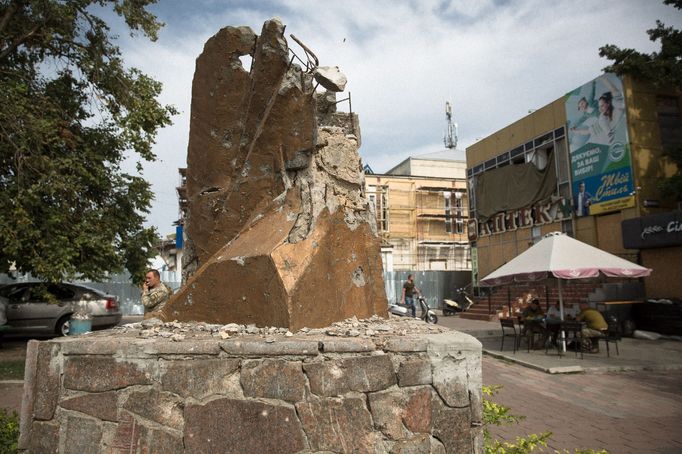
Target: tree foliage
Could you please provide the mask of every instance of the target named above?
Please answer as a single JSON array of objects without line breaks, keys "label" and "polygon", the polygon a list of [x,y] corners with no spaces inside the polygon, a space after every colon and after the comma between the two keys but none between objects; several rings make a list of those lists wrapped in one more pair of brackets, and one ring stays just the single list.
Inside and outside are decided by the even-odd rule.
[{"label": "tree foliage", "polygon": [[[153,252],[152,243],[156,237],[154,229],[142,227],[153,197],[148,183],[140,175],[143,161],[156,160],[152,147],[158,129],[170,124],[176,109],[157,102],[162,85],[134,68],[126,68],[109,26],[101,17],[112,10],[124,20],[132,35],[141,34],[154,41],[162,24],[146,8],[157,0],[0,0],[0,165],[0,272],[7,272],[13,264],[18,272],[31,272],[34,276],[53,281],[80,276],[94,280],[126,268],[134,275],[140,272]],[[121,168],[128,152],[138,159],[137,173],[127,173]]]},{"label": "tree foliage", "polygon": [[[606,45],[600,48],[599,55],[614,62],[603,70],[613,72],[620,75],[629,75],[637,79],[648,82],[656,86],[682,88],[682,32],[674,27],[667,27],[658,19],[655,28],[647,31],[651,42],[660,41],[660,51],[649,54],[639,52],[633,49],[622,49],[614,45]],[[676,164],[678,169],[677,174],[663,180],[659,185],[663,195],[678,200],[682,200],[682,147],[678,146],[665,149],[664,154]],[[682,0],[664,0],[664,4],[672,6],[677,9],[682,9]]]}]

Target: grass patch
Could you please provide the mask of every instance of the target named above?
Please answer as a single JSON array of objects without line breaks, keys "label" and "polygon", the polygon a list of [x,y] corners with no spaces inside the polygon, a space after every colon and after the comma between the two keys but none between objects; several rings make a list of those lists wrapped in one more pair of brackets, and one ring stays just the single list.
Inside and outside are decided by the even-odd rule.
[{"label": "grass patch", "polygon": [[24,376],[25,360],[8,360],[0,362],[0,380],[23,380]]}]

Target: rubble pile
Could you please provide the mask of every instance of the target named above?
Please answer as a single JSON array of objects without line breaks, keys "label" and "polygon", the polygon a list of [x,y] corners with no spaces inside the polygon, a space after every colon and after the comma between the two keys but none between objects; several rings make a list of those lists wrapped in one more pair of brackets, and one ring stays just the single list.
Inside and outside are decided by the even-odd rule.
[{"label": "rubble pile", "polygon": [[432,334],[448,332],[447,328],[435,325],[428,324],[418,319],[391,316],[387,319],[375,315],[366,319],[359,319],[355,316],[342,321],[336,322],[327,327],[319,328],[312,328],[304,327],[294,332],[282,327],[258,327],[254,324],[246,325],[234,323],[224,324],[214,324],[202,322],[167,322],[154,318],[119,326],[112,330],[112,334],[136,335],[142,338],[167,338],[173,341],[177,341],[215,337],[225,339],[242,336],[257,336],[264,338],[265,342],[274,342],[280,339],[294,336],[319,336],[373,338],[388,336],[414,334]]}]

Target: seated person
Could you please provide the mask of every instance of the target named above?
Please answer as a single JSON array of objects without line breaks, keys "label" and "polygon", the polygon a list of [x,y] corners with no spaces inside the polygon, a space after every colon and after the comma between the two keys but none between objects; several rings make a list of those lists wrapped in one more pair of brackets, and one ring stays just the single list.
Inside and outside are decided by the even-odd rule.
[{"label": "seated person", "polygon": [[545,320],[547,324],[556,324],[560,323],[561,319],[561,313],[559,303],[555,303],[553,306],[549,307]]},{"label": "seated person", "polygon": [[561,320],[561,311],[558,303],[556,303],[549,307],[545,320],[545,327],[547,331],[544,338],[545,342],[551,338],[552,345],[556,345],[556,341],[559,336],[559,331]]},{"label": "seated person", "polygon": [[593,345],[592,338],[596,338],[603,337],[608,327],[608,325],[601,313],[595,309],[590,307],[586,302],[581,302],[580,307],[581,313],[577,316],[577,320],[582,321],[586,323],[581,332],[583,340],[583,349],[592,353],[598,353],[598,345]]},{"label": "seated person", "polygon": [[542,323],[544,319],[544,314],[542,310],[538,299],[534,298],[528,306],[522,311],[521,318],[523,322],[523,335],[527,334],[528,331],[535,333],[537,332],[544,333],[544,329]]},{"label": "seated person", "polygon": [[540,321],[544,318],[544,314],[540,306],[539,300],[535,297],[526,308],[522,312],[522,318],[526,321]]}]

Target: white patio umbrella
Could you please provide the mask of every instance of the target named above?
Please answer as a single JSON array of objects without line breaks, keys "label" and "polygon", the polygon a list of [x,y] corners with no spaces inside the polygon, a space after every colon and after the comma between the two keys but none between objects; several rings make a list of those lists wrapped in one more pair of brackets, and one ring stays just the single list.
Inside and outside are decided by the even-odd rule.
[{"label": "white patio umbrella", "polygon": [[525,251],[487,276],[480,280],[481,285],[488,286],[498,286],[518,282],[524,282],[541,280],[552,276],[557,278],[561,320],[565,319],[561,284],[563,279],[582,279],[598,277],[600,273],[610,277],[621,277],[636,278],[648,276],[651,270],[579,241],[560,232],[553,232],[544,236],[542,240]]}]

